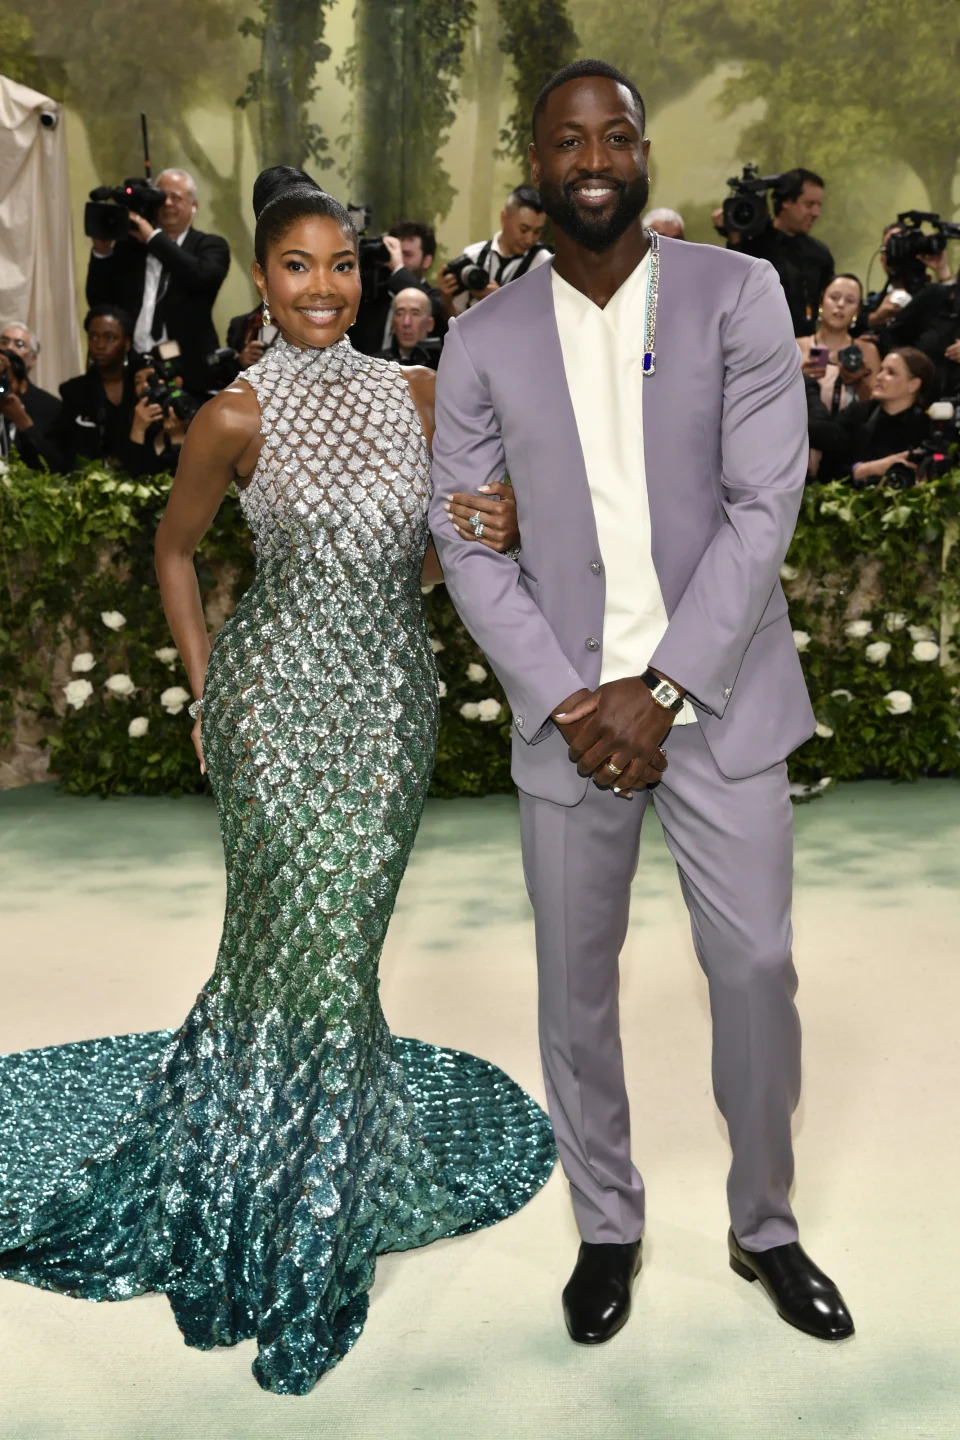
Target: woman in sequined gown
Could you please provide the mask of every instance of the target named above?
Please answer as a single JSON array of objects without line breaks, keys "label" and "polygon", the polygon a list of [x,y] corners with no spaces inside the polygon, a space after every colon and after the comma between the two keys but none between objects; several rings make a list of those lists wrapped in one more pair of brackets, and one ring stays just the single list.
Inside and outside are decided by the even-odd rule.
[{"label": "woman in sequined gown", "polygon": [[[202,1349],[256,1337],[255,1377],[266,1390],[302,1395],[347,1352],[363,1329],[376,1255],[490,1225],[522,1206],[550,1174],[555,1153],[546,1116],[503,1072],[473,1056],[391,1036],[380,1009],[377,972],[382,943],[422,811],[434,756],[438,686],[419,590],[428,530],[430,378],[354,352],[345,336],[360,299],[356,237],[345,211],[300,174],[282,169],[261,175],[255,194],[258,263],[253,272],[283,337],[236,385],[205,407],[191,429],[158,540],[158,574],[171,629],[203,710],[195,735],[217,799],[227,872],[226,920],[214,974],[179,1031],[119,1037],[23,1053],[0,1059],[0,1267],[6,1277],[96,1301],[164,1291],[187,1343]],[[233,479],[257,543],[257,575],[210,652],[191,555]]]}]

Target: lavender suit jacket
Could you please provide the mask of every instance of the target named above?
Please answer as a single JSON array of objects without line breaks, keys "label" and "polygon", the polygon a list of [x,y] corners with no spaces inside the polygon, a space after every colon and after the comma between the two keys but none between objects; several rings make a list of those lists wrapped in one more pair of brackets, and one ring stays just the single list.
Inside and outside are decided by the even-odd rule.
[{"label": "lavender suit jacket", "polygon": [[[800,356],[779,279],[769,263],[716,247],[662,239],[655,373],[639,382],[654,562],[670,623],[650,663],[688,690],[714,761],[727,778],[749,777],[783,760],[815,727],[778,573],[793,534],[806,476],[808,441]],[[438,373],[431,524],[451,599],[504,686],[513,714],[513,779],[527,793],[565,805],[577,804],[589,783],[578,775],[549,713],[576,689],[598,687],[601,670],[605,580],[583,457],[564,369],[552,295],[552,266],[545,265],[472,308],[450,326]],[[483,546],[461,540],[443,509],[445,496],[502,479],[507,472],[514,486],[522,541],[520,564]]]}]

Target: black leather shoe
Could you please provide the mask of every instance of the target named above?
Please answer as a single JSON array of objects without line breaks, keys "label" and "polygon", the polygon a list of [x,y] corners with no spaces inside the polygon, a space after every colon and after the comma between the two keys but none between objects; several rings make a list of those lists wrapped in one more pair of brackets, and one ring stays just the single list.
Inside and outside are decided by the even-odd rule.
[{"label": "black leather shoe", "polygon": [[642,1262],[642,1241],[627,1244],[582,1242],[574,1271],[562,1295],[564,1317],[570,1337],[579,1344],[596,1345],[609,1340],[623,1327],[629,1317],[631,1304],[631,1281],[639,1272]]},{"label": "black leather shoe", "polygon": [[773,1302],[780,1317],[803,1332],[828,1341],[842,1340],[854,1334],[854,1324],[838,1288],[811,1260],[797,1241],[759,1252],[745,1251],[738,1243],[731,1228],[728,1237],[730,1265],[734,1272],[749,1282],[759,1279]]}]

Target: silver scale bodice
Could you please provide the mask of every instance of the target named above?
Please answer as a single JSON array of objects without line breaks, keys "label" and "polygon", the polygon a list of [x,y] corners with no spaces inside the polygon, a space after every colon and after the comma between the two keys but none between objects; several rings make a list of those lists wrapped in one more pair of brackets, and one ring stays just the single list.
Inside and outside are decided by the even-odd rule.
[{"label": "silver scale bodice", "polygon": [[362,355],[345,339],[323,349],[301,350],[279,338],[263,358],[242,375],[255,391],[260,407],[263,448],[249,483],[239,493],[260,557],[291,546],[319,549],[332,541],[341,560],[395,562],[403,555],[419,566],[427,539],[426,511],[431,491],[429,455],[416,409],[402,371],[394,363]]}]

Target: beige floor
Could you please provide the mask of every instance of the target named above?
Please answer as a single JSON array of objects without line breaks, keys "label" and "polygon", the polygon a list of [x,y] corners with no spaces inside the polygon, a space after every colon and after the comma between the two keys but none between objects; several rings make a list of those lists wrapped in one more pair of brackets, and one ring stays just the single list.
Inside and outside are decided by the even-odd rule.
[{"label": "beige floor", "polygon": [[[623,971],[623,1014],[635,1142],[650,1193],[646,1258],[630,1326],[596,1353],[571,1346],[557,1304],[577,1242],[561,1174],[521,1213],[490,1232],[381,1261],[367,1328],[355,1351],[305,1399],[266,1396],[249,1375],[253,1345],[207,1354],[185,1348],[162,1296],[101,1307],[0,1283],[0,1435],[5,1440],[195,1440],[374,1440],[540,1440],[713,1440],[798,1438],[876,1440],[960,1436],[960,1253],[957,1097],[960,1090],[960,899],[960,787],[949,781],[916,786],[852,785],[798,810],[797,951],[805,1032],[805,1093],[797,1123],[797,1206],[807,1247],[841,1282],[860,1329],[853,1342],[831,1349],[779,1323],[760,1291],[737,1280],[724,1263],[726,1141],[710,1095],[706,991],[692,954],[675,876],[654,822],[649,826]],[[204,801],[75,801],[40,787],[0,795],[0,1051],[180,1022],[212,965],[223,893],[214,816]],[[394,1030],[473,1050],[497,1061],[542,1099],[535,1043],[532,929],[519,871],[516,811],[509,799],[431,804],[404,887],[384,960],[384,1005]]]}]

